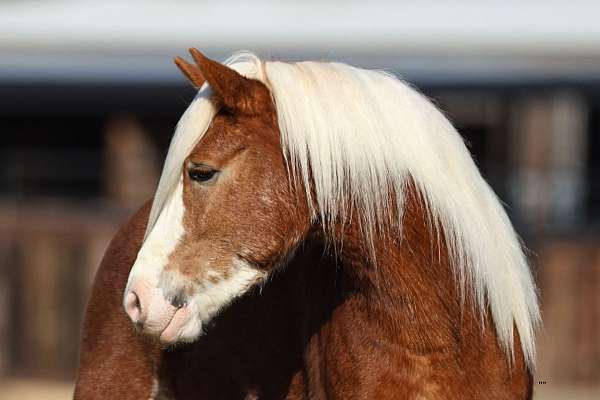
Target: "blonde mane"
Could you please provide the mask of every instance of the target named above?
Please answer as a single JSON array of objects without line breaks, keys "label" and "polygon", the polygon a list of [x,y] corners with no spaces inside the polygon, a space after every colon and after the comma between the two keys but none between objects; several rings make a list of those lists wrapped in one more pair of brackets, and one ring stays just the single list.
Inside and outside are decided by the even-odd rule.
[{"label": "blonde mane", "polygon": [[[325,222],[345,217],[344,199],[351,199],[364,216],[363,224],[367,233],[391,215],[402,216],[404,188],[410,178],[426,201],[433,219],[444,232],[460,287],[471,287],[482,316],[489,305],[501,346],[512,360],[514,356],[513,325],[517,328],[526,362],[532,368],[535,355],[534,333],[539,320],[537,295],[521,244],[503,208],[494,193],[481,176],[459,134],[429,100],[405,83],[390,74],[357,68],[339,63],[305,62],[294,63],[264,62],[251,53],[240,53],[225,63],[243,75],[264,82],[272,92],[278,116],[282,147],[290,168],[307,183],[312,179],[317,213]],[[152,208],[146,234],[150,232],[163,206],[180,180],[183,162],[206,131],[217,110],[210,101],[210,88],[205,84],[179,122],[169,150]],[[388,208],[389,194],[394,192],[398,209],[391,214]]]}]

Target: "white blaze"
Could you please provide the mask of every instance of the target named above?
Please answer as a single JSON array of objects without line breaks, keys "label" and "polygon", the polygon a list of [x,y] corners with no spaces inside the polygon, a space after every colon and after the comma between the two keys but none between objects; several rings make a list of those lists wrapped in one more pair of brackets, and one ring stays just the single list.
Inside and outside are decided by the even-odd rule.
[{"label": "white blaze", "polygon": [[125,294],[129,289],[134,279],[144,279],[149,285],[158,286],[160,274],[167,265],[169,257],[173,252],[184,233],[183,218],[185,211],[183,200],[183,181],[181,178],[172,194],[167,200],[155,224],[143,244],[140,250],[130,273]]}]

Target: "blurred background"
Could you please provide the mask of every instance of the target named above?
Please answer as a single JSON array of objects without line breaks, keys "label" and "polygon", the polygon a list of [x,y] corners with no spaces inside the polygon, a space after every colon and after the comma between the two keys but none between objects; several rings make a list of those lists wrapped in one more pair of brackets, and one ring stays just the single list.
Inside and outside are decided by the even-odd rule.
[{"label": "blurred background", "polygon": [[0,0],[0,399],[70,398],[77,361],[80,326],[93,276],[107,244],[117,227],[153,193],[175,124],[195,94],[172,63],[172,56],[185,54],[194,45],[211,57],[222,60],[236,50],[249,49],[268,59],[308,59],[345,61],[362,67],[388,69],[415,84],[441,107],[465,138],[485,177],[505,202],[509,213],[528,246],[542,300],[544,329],[539,336],[539,354],[535,390],[537,399],[600,399],[600,4],[597,0],[401,1],[175,1]]}]

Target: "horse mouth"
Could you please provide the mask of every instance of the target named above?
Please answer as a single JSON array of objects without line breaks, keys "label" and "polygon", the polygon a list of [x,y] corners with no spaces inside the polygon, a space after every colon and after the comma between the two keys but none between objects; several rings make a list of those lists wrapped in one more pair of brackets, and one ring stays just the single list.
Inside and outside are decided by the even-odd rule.
[{"label": "horse mouth", "polygon": [[165,327],[162,331],[159,336],[159,340],[162,345],[169,346],[177,343],[181,338],[184,330],[191,317],[190,309],[186,306],[182,306],[177,309]]}]

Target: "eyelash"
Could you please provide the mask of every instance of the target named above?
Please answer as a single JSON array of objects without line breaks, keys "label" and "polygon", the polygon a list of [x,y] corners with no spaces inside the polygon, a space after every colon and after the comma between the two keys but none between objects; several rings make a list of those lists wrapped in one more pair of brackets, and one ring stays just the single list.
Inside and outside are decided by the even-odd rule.
[{"label": "eyelash", "polygon": [[188,175],[190,180],[201,183],[209,182],[214,178],[218,171],[213,169],[203,168],[192,168],[188,170]]}]

